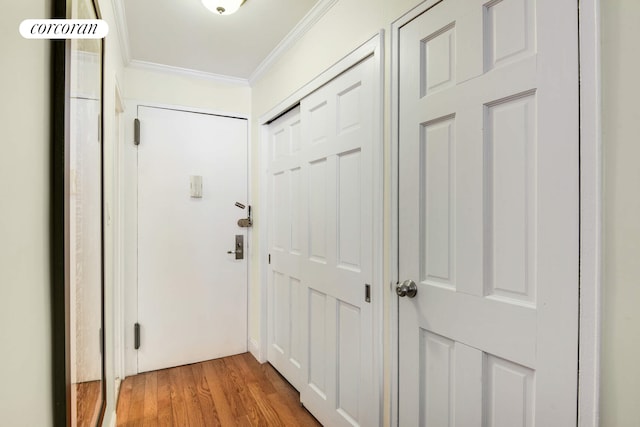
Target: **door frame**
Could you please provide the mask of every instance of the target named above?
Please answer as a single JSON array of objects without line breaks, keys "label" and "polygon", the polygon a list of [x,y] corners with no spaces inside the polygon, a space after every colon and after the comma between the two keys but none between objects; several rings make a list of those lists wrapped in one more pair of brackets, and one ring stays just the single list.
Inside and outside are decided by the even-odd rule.
[{"label": "door frame", "polygon": [[[600,0],[576,0],[578,11],[579,55],[579,112],[580,130],[579,134],[580,156],[580,251],[579,279],[580,297],[579,305],[580,315],[579,320],[578,427],[597,427],[599,418],[600,348],[602,247],[601,239],[602,211],[601,89],[600,68]],[[391,26],[391,69],[390,73],[391,91],[391,162],[391,254],[388,267],[390,276],[389,291],[391,295],[390,304],[391,380],[391,399],[390,426],[398,426],[398,403],[399,393],[398,374],[399,364],[398,321],[398,298],[395,294],[395,284],[399,282],[398,271],[399,259],[398,255],[399,225],[398,217],[399,187],[399,124],[399,32],[401,27],[442,0],[426,0],[393,22]]]},{"label": "door frame", "polygon": [[[134,341],[134,330],[133,326],[138,320],[138,224],[138,182],[137,147],[134,143],[134,120],[138,115],[138,107],[146,107],[166,109],[192,113],[206,114],[247,120],[247,204],[252,205],[252,174],[251,165],[252,151],[250,133],[251,114],[247,114],[181,105],[142,101],[138,99],[126,99],[123,117],[124,136],[122,148],[123,163],[122,168],[123,195],[123,221],[122,225],[127,234],[135,236],[129,239],[125,237],[122,246],[124,263],[123,268],[123,282],[136,286],[126,286],[122,295],[124,319],[124,377],[138,374],[137,352],[133,347]],[[247,325],[250,326],[250,284],[251,280],[252,228],[248,228],[246,241],[245,258],[247,265]],[[247,347],[250,348],[249,328],[247,328]]]},{"label": "door frame", "polygon": [[115,227],[114,252],[113,310],[114,350],[113,355],[114,359],[115,399],[118,399],[121,383],[125,377],[125,345],[124,334],[125,330],[124,301],[124,252],[123,248],[124,236],[124,200],[123,193],[124,185],[123,180],[124,134],[125,106],[119,82],[116,76],[114,93],[115,101],[114,136],[113,140],[114,148],[114,204],[113,215]]},{"label": "door frame", "polygon": [[[382,421],[383,413],[384,343],[384,235],[383,219],[385,215],[384,206],[384,149],[383,141],[384,129],[384,30],[380,30],[377,34],[361,45],[268,111],[259,117],[258,122],[260,129],[259,143],[260,155],[260,178],[264,186],[269,182],[268,170],[269,158],[268,144],[269,140],[269,123],[296,106],[306,96],[365,59],[371,57],[374,62],[373,88],[374,118],[378,121],[372,132],[373,189],[373,221],[374,227],[373,238],[373,274],[372,287],[373,337],[374,395],[378,397],[377,402],[378,419]],[[269,204],[267,192],[261,190],[260,203],[260,225],[259,232],[260,244],[258,261],[259,265],[259,284],[260,294],[258,298],[260,326],[259,333],[259,342],[249,342],[249,350],[263,364],[267,359],[268,337],[268,305],[267,288],[268,280]]]}]

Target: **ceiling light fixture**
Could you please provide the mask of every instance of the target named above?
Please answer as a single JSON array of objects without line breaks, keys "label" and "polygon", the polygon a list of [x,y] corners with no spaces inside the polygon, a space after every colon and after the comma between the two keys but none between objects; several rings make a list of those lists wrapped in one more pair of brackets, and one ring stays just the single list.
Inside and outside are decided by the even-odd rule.
[{"label": "ceiling light fixture", "polygon": [[234,13],[244,4],[246,0],[201,0],[203,5],[212,12],[217,14],[224,15],[229,15]]}]

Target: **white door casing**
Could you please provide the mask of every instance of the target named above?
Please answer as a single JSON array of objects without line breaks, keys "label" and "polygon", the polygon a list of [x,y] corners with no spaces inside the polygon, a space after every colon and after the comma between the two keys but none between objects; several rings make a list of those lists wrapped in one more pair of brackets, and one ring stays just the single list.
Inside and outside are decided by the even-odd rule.
[{"label": "white door casing", "polygon": [[399,249],[398,264],[400,280],[413,279],[418,285],[416,298],[399,298],[399,426],[526,426],[575,425],[577,412],[579,209],[577,3],[542,0],[462,1],[444,0],[399,29]]},{"label": "white door casing", "polygon": [[302,403],[325,425],[376,425],[378,421],[374,358],[373,313],[371,302],[365,300],[366,284],[371,285],[374,274],[373,258],[374,212],[373,193],[376,181],[373,176],[374,59],[369,58],[340,75],[301,100],[299,118],[297,108],[270,125],[270,165],[269,170],[271,211],[269,299],[269,360],[300,390]]},{"label": "white door casing", "polygon": [[[237,226],[237,221],[248,213],[235,206],[236,201],[247,205],[247,120],[168,109],[139,106],[138,111],[142,133],[138,154],[138,317],[141,328],[141,346],[138,352],[138,372],[147,371],[186,364],[244,352],[247,348],[247,229]],[[238,260],[226,251],[235,250],[235,235],[244,235],[244,259]],[[202,176],[202,198],[191,197],[190,182],[192,176]]]}]

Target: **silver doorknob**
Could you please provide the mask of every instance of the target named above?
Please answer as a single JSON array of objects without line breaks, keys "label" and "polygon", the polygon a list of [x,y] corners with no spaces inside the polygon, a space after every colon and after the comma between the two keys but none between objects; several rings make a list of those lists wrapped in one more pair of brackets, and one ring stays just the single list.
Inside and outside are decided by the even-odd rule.
[{"label": "silver doorknob", "polygon": [[396,288],[396,292],[399,297],[405,297],[414,298],[417,293],[417,287],[416,283],[412,280],[406,280],[401,284],[397,284]]}]

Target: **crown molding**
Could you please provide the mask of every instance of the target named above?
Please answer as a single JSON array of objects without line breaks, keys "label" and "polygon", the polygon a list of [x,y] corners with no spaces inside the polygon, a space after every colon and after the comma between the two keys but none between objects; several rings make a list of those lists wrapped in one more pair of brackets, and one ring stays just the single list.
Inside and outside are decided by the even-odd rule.
[{"label": "crown molding", "polygon": [[190,69],[143,61],[135,60],[131,60],[128,67],[183,76],[193,78],[193,77],[207,80],[219,83],[232,84],[245,86],[249,86],[249,81],[246,79],[236,77],[217,74]]},{"label": "crown molding", "polygon": [[285,37],[255,69],[248,79],[249,84],[253,85],[253,83],[263,76],[270,67],[292,46],[298,41],[336,4],[338,0],[320,0]]},{"label": "crown molding", "polygon": [[129,37],[126,20],[125,10],[123,0],[111,0],[112,7],[116,23],[120,48],[123,62],[125,67],[131,62],[131,55],[129,41]]}]

